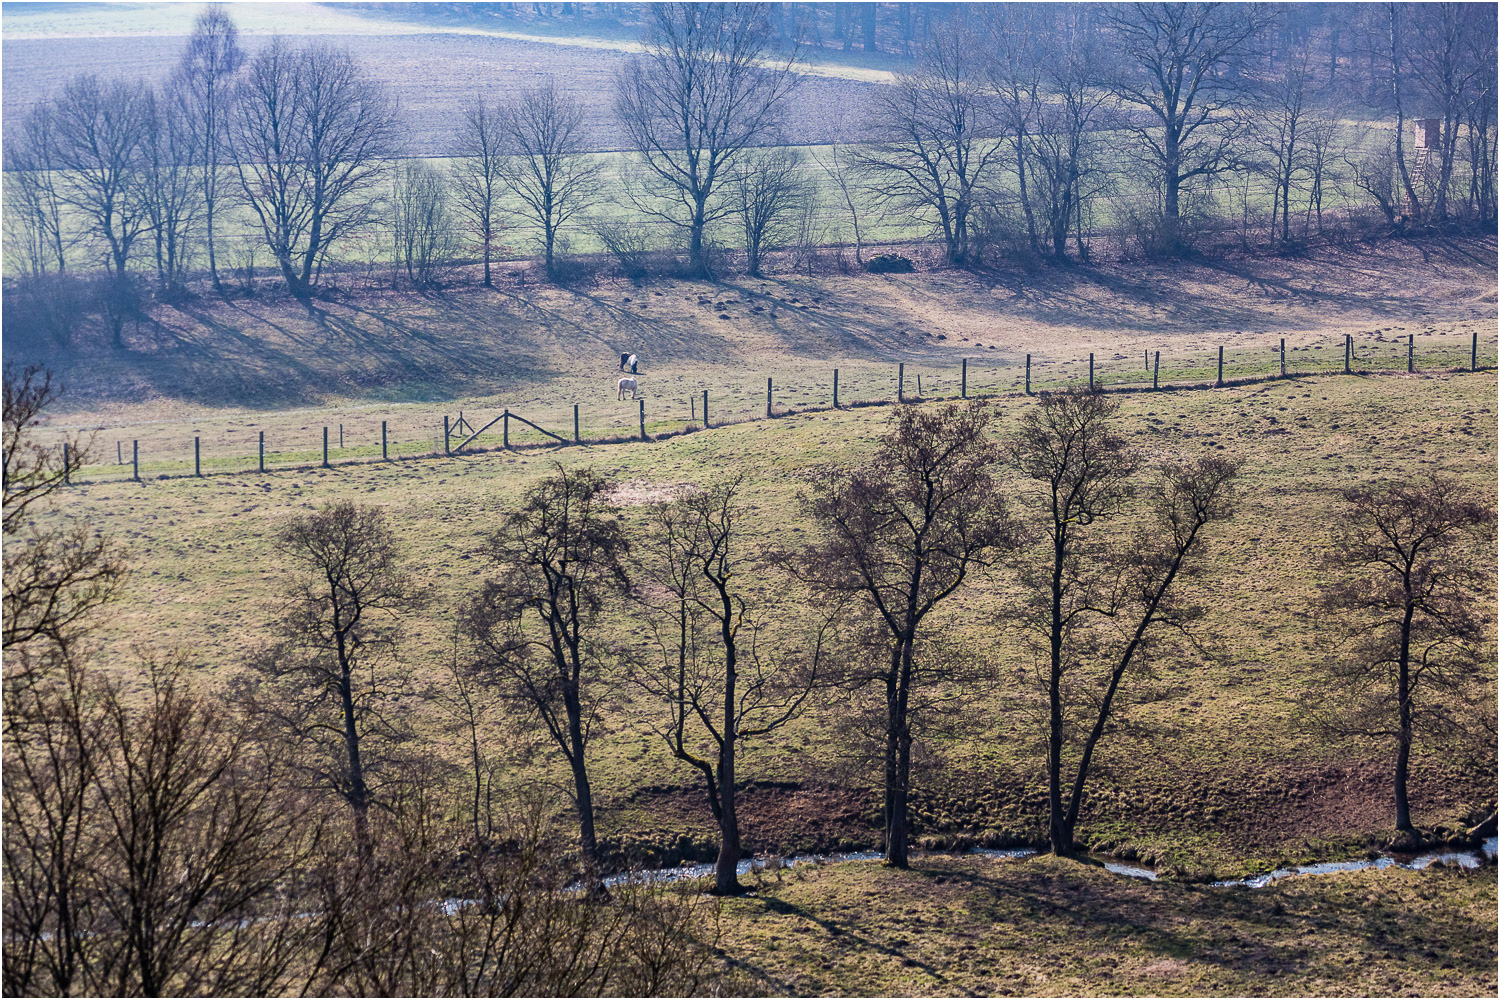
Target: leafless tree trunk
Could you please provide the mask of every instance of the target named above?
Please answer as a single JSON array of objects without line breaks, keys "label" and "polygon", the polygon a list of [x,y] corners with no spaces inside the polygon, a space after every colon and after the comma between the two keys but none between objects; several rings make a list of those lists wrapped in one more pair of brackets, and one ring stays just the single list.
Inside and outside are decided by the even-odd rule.
[{"label": "leafless tree trunk", "polygon": [[935,608],[958,591],[977,567],[1015,541],[1008,515],[990,471],[999,453],[990,438],[992,415],[978,400],[930,411],[908,405],[898,408],[868,467],[851,470],[828,470],[815,482],[808,503],[824,537],[787,561],[789,566],[821,593],[855,598],[876,623],[885,640],[886,665],[866,678],[883,686],[886,700],[885,797],[885,863],[900,868],[908,865],[912,731],[909,709],[927,663],[919,662],[918,651],[926,640],[924,625]]},{"label": "leafless tree trunk", "polygon": [[241,188],[290,292],[306,302],[324,258],[339,240],[360,228],[374,216],[379,202],[372,194],[396,145],[395,111],[380,86],[364,76],[348,52],[316,43],[297,50],[278,36],[256,54],[239,84],[229,130]]},{"label": "leafless tree trunk", "polygon": [[599,863],[592,791],[588,771],[588,745],[603,687],[606,650],[597,629],[610,597],[627,588],[624,563],[628,542],[607,498],[608,482],[590,470],[570,471],[558,466],[554,474],[530,489],[520,508],[505,516],[505,526],[488,537],[488,550],[498,575],[487,582],[463,614],[463,628],[477,649],[471,669],[536,715],[568,763],[573,779],[583,855],[592,867]]},{"label": "leafless tree trunk", "polygon": [[670,706],[669,721],[659,729],[674,756],[703,773],[711,812],[721,833],[714,892],[725,896],[742,891],[736,873],[742,852],[736,788],[740,744],[772,733],[797,716],[817,680],[825,648],[821,631],[806,650],[794,652],[768,634],[772,615],[753,611],[744,580],[754,580],[755,557],[742,554],[738,523],[741,513],[742,476],[652,509],[649,577],[638,596],[662,654],[660,663],[638,670],[635,677],[644,690]]},{"label": "leafless tree trunk", "polygon": [[555,254],[559,229],[591,205],[598,194],[598,164],[584,147],[582,106],[568,98],[549,80],[545,85],[523,92],[505,112],[500,124],[510,155],[503,162],[502,170],[509,187],[524,205],[523,214],[528,224],[536,226],[548,279],[556,280]]},{"label": "leafless tree trunk", "polygon": [[690,266],[697,275],[709,274],[704,235],[707,226],[731,210],[713,199],[729,163],[742,151],[774,131],[786,99],[798,80],[793,70],[794,55],[776,55],[762,5],[747,3],[663,3],[650,6],[643,56],[633,59],[616,80],[616,110],[644,167],[664,193],[666,208],[649,198],[637,197],[638,209],[687,231]]},{"label": "leafless tree trunk", "polygon": [[221,200],[220,189],[227,146],[227,134],[235,81],[245,57],[239,46],[236,26],[223,6],[214,3],[199,14],[171,86],[174,93],[180,91],[188,112],[191,132],[197,154],[210,274],[215,291],[222,292],[216,257],[215,223]]},{"label": "leafless tree trunk", "polygon": [[1484,647],[1491,623],[1474,608],[1474,595],[1490,584],[1484,567],[1493,563],[1494,510],[1477,492],[1440,476],[1424,483],[1347,489],[1326,562],[1333,576],[1324,587],[1323,604],[1338,624],[1345,641],[1332,671],[1339,692],[1318,715],[1336,732],[1392,741],[1396,747],[1393,781],[1396,829],[1414,832],[1407,788],[1410,754],[1418,730],[1432,734],[1447,724],[1449,713],[1486,667]]}]

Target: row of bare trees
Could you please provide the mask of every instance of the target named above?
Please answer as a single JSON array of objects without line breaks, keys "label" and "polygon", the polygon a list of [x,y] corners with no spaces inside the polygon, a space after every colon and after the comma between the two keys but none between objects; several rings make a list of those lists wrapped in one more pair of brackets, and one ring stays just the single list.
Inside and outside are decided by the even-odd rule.
[{"label": "row of bare trees", "polygon": [[[10,993],[315,992],[410,993],[693,991],[708,972],[713,915],[685,896],[628,884],[604,889],[593,770],[596,736],[628,702],[700,782],[720,838],[715,891],[738,892],[746,751],[827,699],[870,707],[883,790],[886,861],[909,864],[914,750],[944,704],[970,704],[973,682],[998,683],[973,646],[980,632],[1018,637],[1035,673],[1012,698],[1035,704],[1046,746],[1047,840],[1058,854],[1074,851],[1095,761],[1142,682],[1194,652],[1205,611],[1184,582],[1208,571],[1207,540],[1233,512],[1241,465],[1212,453],[1186,460],[1150,458],[1128,443],[1111,397],[1081,392],[1041,396],[1004,435],[982,402],[898,407],[869,459],[813,475],[803,498],[816,534],[802,547],[769,545],[747,530],[747,483],[734,477],[626,515],[595,471],[560,467],[532,487],[487,540],[485,582],[463,602],[448,681],[422,689],[402,656],[402,627],[425,597],[383,512],[345,502],[290,520],[276,538],[286,574],[269,641],[226,692],[206,689],[185,657],[116,659],[88,647],[89,626],[126,579],[122,548],[46,508],[88,443],[43,447],[31,429],[57,391],[43,371],[8,371],[5,390],[4,971]],[[1493,541],[1494,507],[1451,479],[1348,490],[1343,499],[1323,603],[1337,695],[1314,712],[1326,732],[1377,739],[1392,747],[1396,826],[1414,831],[1406,787],[1414,743],[1486,714],[1485,656],[1494,640],[1472,600]],[[495,748],[533,731],[568,768],[582,861],[557,849],[545,802],[507,792],[519,783]],[[622,639],[634,620],[648,640]],[[434,732],[455,734],[442,753]]]},{"label": "row of bare trees", "polygon": [[380,514],[342,505],[294,522],[280,535],[290,574],[274,637],[237,686],[209,686],[189,657],[115,656],[95,643],[97,616],[127,580],[124,549],[52,508],[58,489],[86,457],[88,441],[72,439],[67,450],[37,442],[33,428],[59,390],[44,371],[7,369],[5,381],[3,775],[3,956],[0,973],[7,995],[685,995],[700,992],[714,970],[715,912],[687,894],[626,881],[605,893],[580,891],[577,859],[559,847],[550,814],[533,796],[461,794],[488,781],[494,766],[478,750],[461,778],[399,751],[400,724],[382,716],[388,692],[372,688],[410,597]]},{"label": "row of bare trees", "polygon": [[[1350,29],[1383,91],[1351,97],[1337,39],[1309,28],[1291,8],[1190,4],[960,6],[941,14],[910,62],[833,144],[812,156],[780,144],[800,65],[765,4],[652,4],[643,13],[642,51],[617,76],[613,105],[636,157],[611,199],[584,130],[584,109],[549,81],[495,105],[480,98],[465,111],[449,171],[420,162],[393,166],[403,144],[394,101],[340,48],[275,39],[248,57],[225,10],[204,11],[174,76],[159,88],[82,76],[35,110],[5,144],[12,268],[41,280],[82,257],[100,261],[108,282],[104,308],[117,346],[137,295],[128,276],[148,245],[161,297],[177,296],[203,253],[217,291],[227,213],[252,225],[290,293],[307,299],[332,257],[375,229],[389,232],[394,269],[414,286],[433,287],[455,259],[480,258],[486,285],[508,229],[524,227],[553,279],[566,228],[590,221],[607,247],[660,244],[659,237],[622,236],[621,226],[678,232],[690,274],[706,275],[728,225],[757,274],[768,249],[826,241],[816,218],[828,208],[847,217],[860,259],[864,232],[893,219],[929,226],[951,264],[974,264],[995,246],[1056,258],[1085,257],[1104,217],[1150,252],[1180,253],[1200,230],[1238,213],[1244,240],[1252,217],[1267,218],[1270,241],[1286,245],[1324,228],[1326,208],[1363,199],[1393,225],[1495,219],[1494,12],[1468,3],[1360,5]],[[1394,125],[1371,132],[1346,122],[1377,98]],[[1416,149],[1413,121],[1436,122]]]}]

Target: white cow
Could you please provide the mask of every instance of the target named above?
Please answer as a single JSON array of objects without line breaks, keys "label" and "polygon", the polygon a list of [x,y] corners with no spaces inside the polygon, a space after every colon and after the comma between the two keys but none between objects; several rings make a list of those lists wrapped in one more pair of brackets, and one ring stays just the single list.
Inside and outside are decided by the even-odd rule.
[{"label": "white cow", "polygon": [[631,393],[631,398],[636,399],[638,395],[638,383],[636,378],[632,376],[627,376],[619,379],[617,385],[618,392],[617,397],[618,400],[623,400],[625,391],[628,389]]}]

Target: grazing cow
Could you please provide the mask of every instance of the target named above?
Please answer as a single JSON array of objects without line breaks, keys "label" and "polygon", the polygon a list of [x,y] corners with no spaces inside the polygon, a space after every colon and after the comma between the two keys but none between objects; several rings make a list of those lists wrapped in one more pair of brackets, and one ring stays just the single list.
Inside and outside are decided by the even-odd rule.
[{"label": "grazing cow", "polygon": [[631,398],[636,400],[638,387],[637,378],[628,376],[619,379],[617,386],[618,391],[617,396],[617,400],[623,400],[625,391],[628,389],[632,394]]}]

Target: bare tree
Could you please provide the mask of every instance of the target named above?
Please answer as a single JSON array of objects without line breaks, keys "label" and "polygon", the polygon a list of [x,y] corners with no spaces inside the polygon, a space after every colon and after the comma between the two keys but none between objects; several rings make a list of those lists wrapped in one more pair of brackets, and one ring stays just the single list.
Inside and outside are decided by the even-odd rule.
[{"label": "bare tree", "polygon": [[[1041,208],[1044,231],[1054,260],[1066,261],[1068,233],[1104,184],[1098,131],[1112,122],[1106,108],[1107,91],[1098,85],[1100,57],[1092,24],[1085,21],[1082,13],[1069,9],[1058,15],[1058,42],[1043,61],[1041,75],[1049,98],[1037,102],[1030,114],[1029,141],[1022,146],[1021,158],[1032,161],[1030,200]],[[1081,231],[1078,238],[1080,255],[1085,250]],[[1028,204],[1028,222],[1033,214]]]},{"label": "bare tree", "polygon": [[814,484],[808,502],[823,537],[787,561],[795,572],[823,594],[854,597],[877,625],[887,661],[868,678],[885,687],[885,856],[887,864],[904,868],[908,862],[912,735],[910,708],[925,665],[919,661],[930,614],[961,588],[975,569],[1015,542],[1003,500],[990,472],[999,454],[990,437],[992,414],[978,400],[927,411],[914,405],[899,407],[869,464],[859,469],[828,470]]},{"label": "bare tree", "polygon": [[[1023,491],[1018,500],[1038,547],[1022,562],[1020,575],[1028,600],[1019,620],[1043,648],[1048,727],[1049,841],[1055,854],[1071,853],[1093,754],[1116,714],[1121,683],[1132,667],[1142,664],[1164,628],[1184,629],[1203,614],[1202,609],[1178,601],[1175,590],[1204,550],[1203,530],[1232,514],[1231,489],[1240,464],[1210,455],[1186,464],[1163,463],[1148,492],[1149,524],[1114,551],[1091,536],[1091,528],[1125,512],[1139,459],[1111,426],[1119,404],[1098,393],[1043,394],[1006,446],[1010,465],[1023,477]],[[1085,734],[1075,759],[1065,760],[1068,734],[1076,727]],[[1098,689],[1076,675],[1093,672]],[[1064,797],[1064,771],[1071,762],[1072,774]]]},{"label": "bare tree", "polygon": [[6,212],[7,250],[36,278],[50,272],[66,273],[66,247],[70,241],[65,227],[57,164],[52,104],[44,102],[33,108],[5,144],[3,153],[6,201],[11,210]]},{"label": "bare tree", "polygon": [[[1500,130],[1497,126],[1497,80],[1495,74],[1478,73],[1474,78],[1464,117],[1469,173],[1469,201],[1476,219],[1492,224],[1496,217],[1496,183],[1497,145],[1500,141]],[[1484,17],[1480,30],[1465,33],[1466,58],[1473,64],[1494,68],[1497,61],[1497,43],[1493,11]]]},{"label": "bare tree", "polygon": [[933,223],[941,236],[948,262],[957,266],[970,263],[973,216],[983,203],[989,172],[1000,162],[1005,146],[986,134],[980,90],[982,67],[977,43],[956,23],[933,35],[924,47],[915,70],[903,74],[877,97],[872,130],[875,143],[860,150],[861,163],[877,196],[917,217]]},{"label": "bare tree", "polygon": [[[824,173],[836,191],[839,202],[848,214],[855,243],[855,260],[858,265],[863,266],[863,229],[862,220],[870,209],[865,199],[856,153],[847,142],[836,140],[828,145],[824,151],[813,151],[810,156]],[[799,218],[798,229],[802,229]]]},{"label": "bare tree", "polygon": [[1231,152],[1244,128],[1243,91],[1238,65],[1250,41],[1266,23],[1264,14],[1249,6],[1198,2],[1190,3],[1136,3],[1107,7],[1102,15],[1111,32],[1110,45],[1119,47],[1120,64],[1110,85],[1121,102],[1144,111],[1144,119],[1128,125],[1139,141],[1145,158],[1158,177],[1162,201],[1164,245],[1172,249],[1180,245],[1182,190],[1197,179],[1209,179],[1233,166]]},{"label": "bare tree", "polygon": [[162,96],[150,91],[147,96],[143,133],[141,182],[146,213],[150,223],[158,282],[158,295],[164,299],[173,298],[183,292],[200,216],[203,212],[201,166],[194,161],[202,155],[193,132],[188,109],[183,102],[180,91],[174,90]]},{"label": "bare tree", "polygon": [[215,291],[223,291],[217,267],[215,236],[215,222],[221,200],[220,187],[227,148],[227,134],[236,77],[244,62],[244,54],[239,46],[236,25],[222,5],[212,4],[199,13],[171,86],[174,96],[180,96],[186,107],[198,165],[210,274]]},{"label": "bare tree", "polygon": [[141,191],[142,149],[147,120],[148,94],[144,85],[114,81],[105,85],[94,75],[83,75],[68,83],[56,104],[52,130],[56,140],[55,165],[64,181],[60,189],[60,198],[86,221],[89,237],[103,242],[105,267],[110,285],[105,307],[114,347],[121,348],[124,322],[134,305],[128,270],[135,242],[152,224]]},{"label": "bare tree", "polygon": [[762,5],[750,3],[663,3],[650,6],[643,55],[632,59],[616,80],[616,111],[645,168],[665,192],[670,208],[660,208],[652,199],[637,198],[639,209],[687,231],[690,264],[695,274],[706,275],[709,269],[703,234],[708,224],[730,212],[729,206],[712,202],[729,163],[744,149],[759,142],[776,127],[786,98],[798,81],[793,69],[795,54],[776,55]]},{"label": "bare tree", "polygon": [[385,172],[396,141],[395,110],[381,87],[363,74],[348,51],[316,43],[297,50],[278,36],[256,53],[238,86],[229,130],[240,186],[290,292],[305,302],[310,296],[318,271],[332,246],[371,220],[379,204],[371,192]]},{"label": "bare tree", "polygon": [[424,160],[408,160],[397,170],[391,206],[396,265],[405,270],[409,282],[415,288],[428,288],[438,283],[454,253],[452,220],[448,204],[448,184],[443,173]]},{"label": "bare tree", "polygon": [[537,716],[570,766],[579,821],[582,853],[591,865],[599,861],[587,752],[602,690],[607,652],[597,629],[610,597],[627,588],[623,559],[629,546],[607,497],[608,482],[591,470],[569,471],[558,465],[554,473],[529,490],[520,508],[506,515],[504,527],[487,538],[488,554],[499,576],[488,581],[463,613],[463,628],[477,649],[472,669]]},{"label": "bare tree", "polygon": [[288,585],[276,626],[281,638],[251,663],[259,676],[246,697],[247,703],[274,728],[273,736],[289,746],[300,769],[317,785],[333,790],[352,812],[356,843],[362,855],[370,853],[369,812],[377,797],[379,777],[394,766],[394,747],[406,738],[403,726],[389,715],[391,698],[402,682],[389,665],[400,634],[400,616],[420,603],[401,561],[397,538],[381,510],[344,501],[292,521],[279,534],[276,545],[288,562]]},{"label": "bare tree", "polygon": [[[1273,197],[1271,220],[1272,239],[1284,244],[1290,243],[1292,197],[1302,178],[1311,172],[1308,162],[1312,111],[1310,106],[1312,77],[1309,52],[1305,49],[1288,60],[1281,74],[1268,85],[1269,94],[1254,122],[1252,132],[1255,144],[1266,158],[1266,172],[1271,180]],[[1280,233],[1275,232],[1280,219]]]},{"label": "bare tree", "polygon": [[87,461],[89,443],[75,436],[52,444],[38,439],[36,429],[46,408],[53,404],[62,391],[47,370],[36,365],[21,369],[8,365],[4,372],[3,411],[3,522],[4,552],[3,591],[3,646],[9,650],[39,641],[64,649],[71,645],[84,619],[116,592],[127,570],[116,545],[85,523],[40,525],[33,518]]},{"label": "bare tree", "polygon": [[1023,209],[1030,249],[1034,253],[1040,249],[1029,187],[1028,169],[1031,159],[1032,133],[1043,107],[1041,88],[1043,65],[1056,57],[1055,51],[1043,52],[1045,35],[1050,34],[1043,19],[1047,14],[1046,9],[1035,5],[992,5],[983,9],[990,58],[985,62],[984,73],[997,105],[997,125],[1010,144],[1020,203]]},{"label": "bare tree", "polygon": [[810,196],[802,180],[803,159],[801,153],[792,147],[778,145],[745,151],[730,167],[729,196],[742,231],[747,260],[747,270],[753,276],[760,277],[764,250],[785,244],[795,238],[797,212],[802,202]]},{"label": "bare tree", "polygon": [[1487,667],[1484,645],[1492,623],[1474,607],[1474,596],[1489,585],[1494,556],[1485,544],[1493,538],[1494,510],[1474,491],[1449,478],[1435,477],[1428,482],[1345,489],[1326,565],[1334,575],[1324,587],[1323,605],[1344,640],[1332,672],[1340,694],[1321,715],[1337,731],[1395,743],[1393,789],[1397,830],[1414,833],[1407,788],[1410,754],[1418,731],[1433,735],[1446,725],[1449,711]]},{"label": "bare tree", "polygon": [[483,283],[486,288],[493,287],[491,265],[495,242],[500,231],[499,218],[501,200],[504,193],[505,161],[504,112],[487,104],[481,99],[465,108],[457,142],[456,156],[451,169],[454,180],[456,207],[468,230],[480,244],[483,266]]},{"label": "bare tree", "polygon": [[737,477],[650,510],[649,568],[638,597],[656,637],[661,661],[636,672],[637,683],[671,709],[667,723],[658,729],[675,757],[697,769],[704,777],[710,809],[721,834],[715,873],[715,894],[728,895],[742,891],[736,873],[742,852],[736,787],[741,744],[775,732],[798,714],[817,680],[825,648],[821,631],[804,651],[794,652],[768,634],[772,611],[754,608],[746,580],[755,580],[756,558],[744,552],[740,529],[742,477]]},{"label": "bare tree", "polygon": [[583,107],[558,90],[550,78],[544,85],[522,92],[501,118],[501,127],[510,155],[502,161],[502,172],[512,193],[521,200],[526,223],[536,228],[548,278],[555,280],[557,273],[554,257],[559,229],[591,205],[598,194],[599,167],[583,143]]}]

